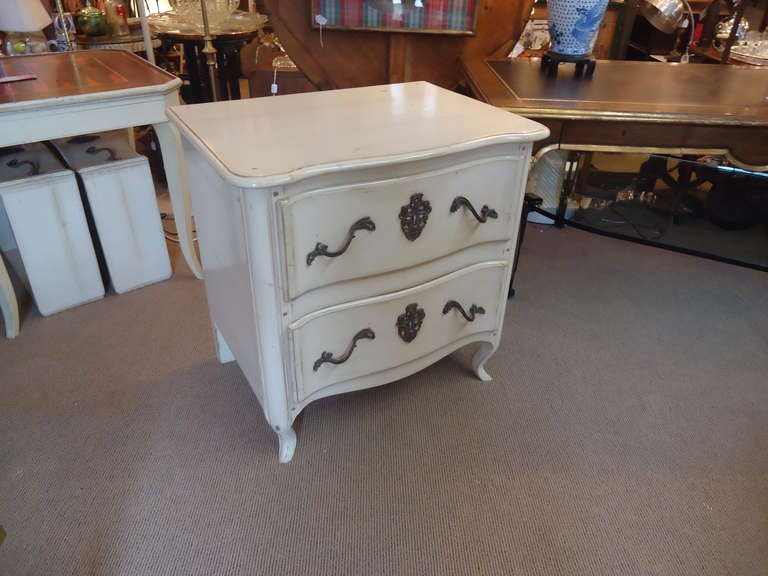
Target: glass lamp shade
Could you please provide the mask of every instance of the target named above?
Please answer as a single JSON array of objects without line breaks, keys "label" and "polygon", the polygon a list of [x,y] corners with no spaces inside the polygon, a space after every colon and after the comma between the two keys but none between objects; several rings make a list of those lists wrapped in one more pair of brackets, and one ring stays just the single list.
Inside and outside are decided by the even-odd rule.
[{"label": "glass lamp shade", "polygon": [[52,22],[50,17],[42,5],[39,0],[2,0],[0,3],[0,30],[12,32],[34,32],[42,30]]}]

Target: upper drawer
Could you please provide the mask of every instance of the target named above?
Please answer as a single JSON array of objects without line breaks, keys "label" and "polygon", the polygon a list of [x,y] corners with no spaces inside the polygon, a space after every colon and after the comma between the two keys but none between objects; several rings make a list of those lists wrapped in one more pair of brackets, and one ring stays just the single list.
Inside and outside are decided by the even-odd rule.
[{"label": "upper drawer", "polygon": [[283,217],[289,298],[294,298],[312,289],[337,282],[389,272],[426,262],[484,242],[503,241],[513,237],[517,226],[522,196],[522,175],[527,157],[522,155],[506,155],[459,164],[449,168],[388,180],[311,191],[286,198],[279,202]]}]

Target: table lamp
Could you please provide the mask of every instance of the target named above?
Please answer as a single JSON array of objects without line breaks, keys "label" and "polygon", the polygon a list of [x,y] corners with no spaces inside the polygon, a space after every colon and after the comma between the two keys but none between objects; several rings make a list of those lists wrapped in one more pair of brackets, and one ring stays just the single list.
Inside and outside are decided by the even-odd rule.
[{"label": "table lamp", "polygon": [[47,51],[47,45],[45,40],[36,42],[30,37],[30,33],[39,32],[44,28],[51,24],[52,20],[42,5],[39,0],[1,0],[0,5],[0,30],[8,32],[5,43],[7,55],[13,55]]},{"label": "table lamp", "polygon": [[689,47],[693,43],[694,31],[694,18],[692,10],[687,0],[641,0],[640,5],[640,12],[653,26],[662,32],[669,34],[674,33],[678,28],[682,26],[686,16],[685,12],[687,11],[689,19],[688,25],[690,32],[689,40],[686,44],[685,51],[681,59],[681,63],[687,63],[689,60]]}]

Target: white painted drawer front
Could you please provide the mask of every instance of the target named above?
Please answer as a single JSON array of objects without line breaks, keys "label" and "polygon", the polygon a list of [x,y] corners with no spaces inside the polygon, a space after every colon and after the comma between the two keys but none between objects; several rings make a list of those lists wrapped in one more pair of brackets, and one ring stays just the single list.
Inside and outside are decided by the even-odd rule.
[{"label": "white painted drawer front", "polygon": [[[480,243],[506,240],[512,236],[518,221],[521,201],[519,189],[524,156],[503,156],[457,165],[452,168],[384,181],[307,192],[279,201],[283,215],[289,298],[294,298],[312,289],[337,282],[389,272],[429,261]],[[485,222],[481,223],[468,206],[458,201],[451,212],[452,203],[463,196]],[[335,257],[320,254],[323,244],[328,252],[343,252]],[[350,242],[350,229],[356,222],[360,225]],[[484,206],[496,214],[482,216]]]},{"label": "white painted drawer front", "polygon": [[119,294],[156,282],[168,279],[172,272],[148,161],[142,156],[81,169],[80,173],[91,208],[109,270],[113,288]]},{"label": "white painted drawer front", "polygon": [[65,160],[68,166],[80,175],[88,200],[109,271],[112,286],[118,295],[169,278],[172,272],[148,160],[134,151],[129,144],[125,129],[78,137],[55,140],[53,144]]},{"label": "white painted drawer front", "polygon": [[39,175],[0,184],[0,194],[37,307],[42,315],[47,316],[65,309],[96,300],[104,296],[104,287],[74,174],[67,169],[58,172]]},{"label": "white painted drawer front", "polygon": [[[315,392],[330,385],[408,363],[469,335],[494,331],[499,321],[499,305],[506,301],[501,296],[508,272],[507,262],[498,261],[474,265],[413,288],[378,297],[330,308],[310,315],[290,325],[297,379],[297,400],[301,402]],[[466,314],[475,319],[469,322],[455,306],[443,314],[447,302],[453,300],[460,304]],[[482,313],[470,311],[473,305],[484,308]],[[417,331],[412,328],[419,324],[420,310],[424,313]],[[342,361],[347,356],[344,362],[336,364],[329,360]],[[407,343],[404,338],[413,338]]]}]

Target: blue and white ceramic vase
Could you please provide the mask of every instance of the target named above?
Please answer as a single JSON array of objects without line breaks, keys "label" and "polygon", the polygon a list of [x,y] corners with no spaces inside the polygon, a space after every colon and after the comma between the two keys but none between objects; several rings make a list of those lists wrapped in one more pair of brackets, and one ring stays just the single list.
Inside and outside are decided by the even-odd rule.
[{"label": "blue and white ceramic vase", "polygon": [[582,57],[586,58],[591,54],[600,24],[603,18],[608,4],[608,0],[547,0],[548,24],[551,43],[550,52],[575,58]]}]

